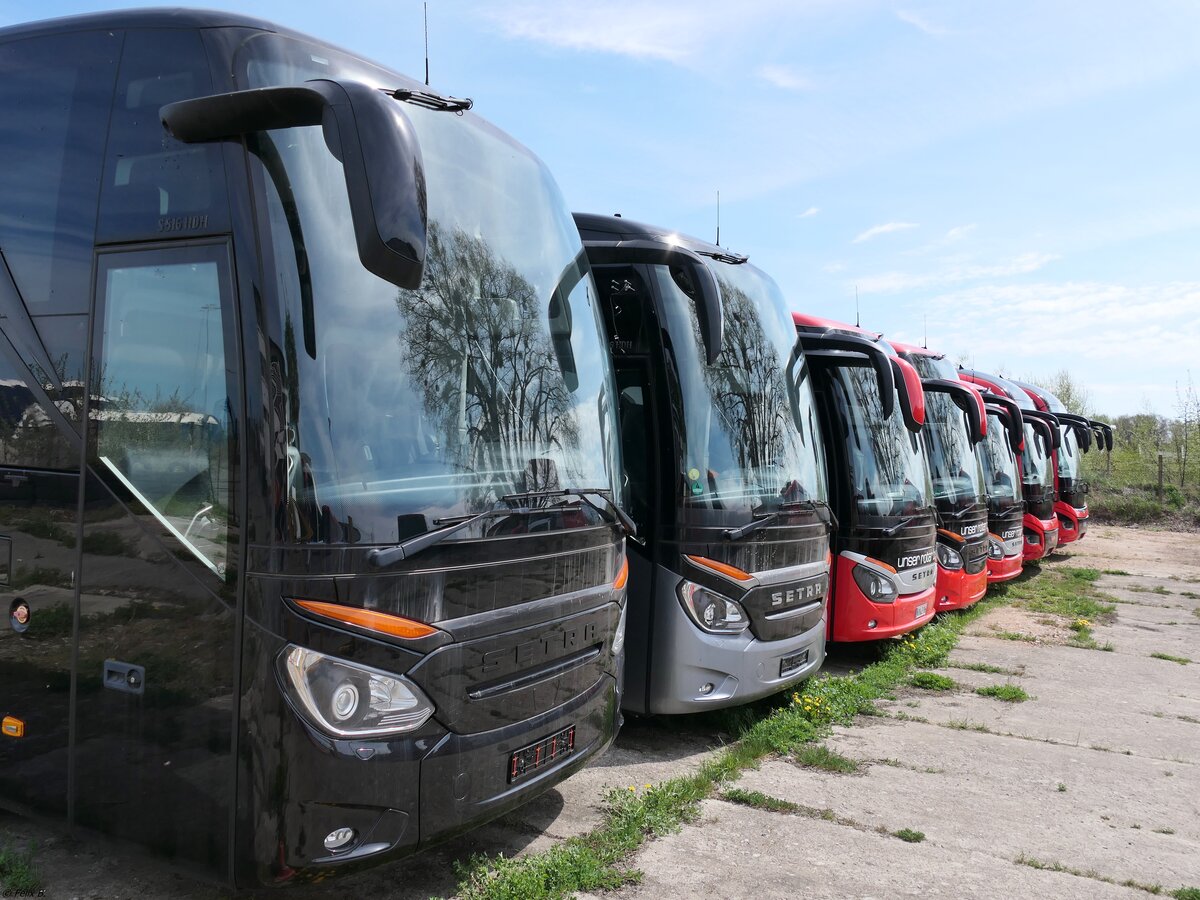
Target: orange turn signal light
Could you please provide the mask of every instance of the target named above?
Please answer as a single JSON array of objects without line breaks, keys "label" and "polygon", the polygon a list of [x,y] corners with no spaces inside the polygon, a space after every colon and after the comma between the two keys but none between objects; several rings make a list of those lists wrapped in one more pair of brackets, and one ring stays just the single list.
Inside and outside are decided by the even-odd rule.
[{"label": "orange turn signal light", "polygon": [[687,559],[700,566],[738,581],[747,581],[752,580],[754,576],[734,566],[701,556],[687,555]]},{"label": "orange turn signal light", "polygon": [[944,528],[938,528],[937,532],[956,542],[963,543],[965,539],[959,534]]},{"label": "orange turn signal light", "polygon": [[437,633],[438,629],[424,623],[400,616],[332,603],[295,599],[295,603],[304,610],[317,616],[395,637],[410,639],[425,637]]},{"label": "orange turn signal light", "polygon": [[12,716],[5,716],[0,724],[0,731],[5,736],[15,738],[20,738],[24,736],[25,732],[25,721]]},{"label": "orange turn signal light", "polygon": [[613,583],[614,590],[619,590],[625,587],[628,581],[629,567],[628,558],[622,560],[622,564],[616,578]]}]

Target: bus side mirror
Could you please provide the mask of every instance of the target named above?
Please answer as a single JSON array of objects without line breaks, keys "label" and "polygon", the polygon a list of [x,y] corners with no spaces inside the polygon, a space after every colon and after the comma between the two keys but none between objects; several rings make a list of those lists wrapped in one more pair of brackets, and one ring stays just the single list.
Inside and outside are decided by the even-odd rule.
[{"label": "bus side mirror", "polygon": [[427,197],[423,163],[417,137],[399,102],[382,91],[354,81],[313,80],[302,86],[267,88],[227,93],[167,104],[159,112],[166,131],[187,144],[240,138],[247,133],[321,124],[327,148],[342,163],[360,260],[366,269],[401,288],[415,289],[421,283],[427,247]]},{"label": "bus side mirror", "polygon": [[976,445],[986,437],[986,421],[983,401],[980,394],[962,382],[945,379],[927,379],[923,381],[923,386],[926,391],[934,391],[947,394],[958,408],[966,415],[971,443]]}]

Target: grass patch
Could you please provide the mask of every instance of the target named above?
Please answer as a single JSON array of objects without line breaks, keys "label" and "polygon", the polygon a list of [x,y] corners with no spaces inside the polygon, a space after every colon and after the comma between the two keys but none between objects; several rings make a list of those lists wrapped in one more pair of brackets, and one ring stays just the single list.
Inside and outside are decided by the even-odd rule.
[{"label": "grass patch", "polygon": [[1180,591],[1180,596],[1191,599],[1200,599],[1200,594],[1192,591]]},{"label": "grass patch", "polygon": [[1160,585],[1152,588],[1139,586],[1133,586],[1128,588],[1131,592],[1140,593],[1146,593],[1160,595],[1171,595],[1174,593]]},{"label": "grass patch", "polygon": [[1057,567],[1044,569],[1037,579],[1025,582],[1012,582],[1002,585],[1011,600],[1033,612],[1054,614],[1072,619],[1102,620],[1116,612],[1110,598],[1095,587],[1095,583],[1102,574],[1098,569],[1083,567]]},{"label": "grass patch", "polygon": [[799,805],[789,801],[767,795],[757,791],[748,791],[736,788],[729,788],[723,792],[722,797],[727,801],[754,808],[773,812],[796,813],[800,811]]},{"label": "grass patch", "polygon": [[36,896],[42,887],[40,876],[33,858],[34,854],[33,848],[23,852],[16,850],[8,845],[0,845],[0,893],[4,896]]},{"label": "grass patch", "polygon": [[807,768],[815,768],[843,774],[852,774],[858,772],[860,768],[858,762],[842,755],[822,744],[801,747],[795,753],[793,757],[796,763]]},{"label": "grass patch", "polygon": [[918,843],[924,841],[926,837],[923,832],[907,828],[904,828],[890,833],[895,837],[906,842],[913,843]]},{"label": "grass patch", "polygon": [[922,689],[936,691],[948,691],[955,690],[959,685],[951,678],[934,672],[924,671],[916,671],[909,679],[912,685]]},{"label": "grass patch", "polygon": [[1133,574],[1123,569],[1102,569],[1100,573],[1107,575],[1126,576],[1130,576]]},{"label": "grass patch", "polygon": [[1004,640],[1027,642],[1028,643],[1039,643],[1036,637],[1022,633],[1007,631],[996,631],[991,636]]},{"label": "grass patch", "polygon": [[31,613],[29,620],[28,635],[34,638],[53,638],[71,635],[74,627],[74,613],[72,607],[65,604],[56,604]]},{"label": "grass patch", "polygon": [[1181,665],[1186,665],[1193,661],[1188,658],[1166,654],[1166,653],[1157,652],[1150,654],[1151,658],[1159,659],[1174,662]]},{"label": "grass patch", "polygon": [[1154,833],[1157,833],[1167,835],[1172,835],[1176,833],[1174,829],[1169,827],[1162,827],[1153,829]]},{"label": "grass patch", "polygon": [[1021,671],[984,663],[976,662],[961,662],[951,661],[945,665],[949,668],[955,668],[965,670],[991,674],[1001,674],[1015,677],[1025,674]]},{"label": "grass patch", "polygon": [[998,685],[992,685],[976,688],[975,693],[982,696],[991,697],[1006,702],[1012,703],[1023,702],[1030,699],[1026,691],[1019,686],[1009,683]]},{"label": "grass patch", "polygon": [[1192,887],[1182,887],[1174,891],[1169,895],[1176,900],[1200,900],[1200,888]]},{"label": "grass patch", "polygon": [[795,754],[800,762],[803,747],[827,738],[834,724],[849,724],[857,715],[876,711],[873,703],[906,682],[914,670],[943,665],[965,626],[1004,601],[988,597],[966,610],[945,616],[898,641],[888,642],[880,648],[880,658],[857,672],[842,676],[820,675],[801,684],[800,689],[751,706],[758,718],[745,713],[708,719],[730,729],[735,741],[702,765],[694,775],[679,777],[643,790],[614,791],[607,796],[603,823],[589,833],[566,840],[546,850],[519,858],[475,856],[455,868],[462,900],[506,900],[520,898],[561,898],[577,892],[615,889],[640,877],[623,864],[646,840],[672,832],[698,814],[699,803],[769,754]]},{"label": "grass patch", "polygon": [[[1064,873],[1079,877],[1091,879],[1110,884],[1139,890],[1156,895],[1162,894],[1163,890],[1162,885],[1141,883],[1131,879],[1120,881],[1092,870],[1082,870],[1067,866],[1059,862],[1045,862],[1022,853],[1014,860],[1017,864],[1040,870]],[[1200,895],[1195,899],[1200,900]]]},{"label": "grass patch", "polygon": [[1057,786],[1057,792],[1067,792],[1067,786],[1063,783],[1059,782]]}]

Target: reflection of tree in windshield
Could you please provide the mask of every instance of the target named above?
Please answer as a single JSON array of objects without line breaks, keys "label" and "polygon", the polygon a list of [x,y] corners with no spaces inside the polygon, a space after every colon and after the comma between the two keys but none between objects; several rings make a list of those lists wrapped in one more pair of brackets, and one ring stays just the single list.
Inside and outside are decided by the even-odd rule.
[{"label": "reflection of tree in windshield", "polygon": [[[457,229],[446,236],[433,221],[429,227],[429,253],[422,287],[398,292],[396,303],[407,325],[400,337],[405,369],[422,396],[425,415],[447,441],[446,455],[468,470],[512,479],[515,489],[556,486],[542,465],[529,469],[537,474],[537,485],[517,482],[533,459],[549,456],[551,450],[578,450],[579,436],[563,375],[543,322],[548,312],[540,307],[537,289],[510,264],[494,255],[486,241]],[[559,472],[563,479],[579,478],[576,472]]]},{"label": "reflection of tree in windshield", "polygon": [[963,413],[949,396],[939,393],[931,393],[926,396],[928,411],[925,432],[930,448],[929,456],[935,499],[959,503],[972,503],[979,499],[974,474],[978,463],[967,437]]},{"label": "reflection of tree in windshield", "polygon": [[776,463],[786,456],[785,435],[793,426],[785,416],[788,406],[786,387],[776,349],[767,338],[759,318],[759,312],[751,298],[739,288],[721,278],[724,309],[724,338],[722,351],[716,363],[704,368],[704,375],[716,412],[720,417],[732,451],[737,454],[736,464],[745,473]]}]

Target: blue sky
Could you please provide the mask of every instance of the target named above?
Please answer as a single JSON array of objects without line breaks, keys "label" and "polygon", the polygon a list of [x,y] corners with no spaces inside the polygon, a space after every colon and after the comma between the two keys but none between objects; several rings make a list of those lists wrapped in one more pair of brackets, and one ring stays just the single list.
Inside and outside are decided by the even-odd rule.
[{"label": "blue sky", "polygon": [[[873,0],[740,0],[736,3],[617,0],[430,0],[431,84],[443,92],[475,98],[477,111],[527,144],[549,164],[574,210],[613,212],[712,239],[716,191],[721,190],[721,243],[745,253],[775,277],[796,309],[853,321],[857,286],[863,324],[897,339],[920,342],[927,317],[929,345],[981,368],[1027,378],[1068,368],[1102,413],[1173,412],[1176,382],[1200,373],[1200,5],[1191,2],[993,3],[877,2]],[[416,77],[423,72],[420,1],[238,4],[214,0],[205,6],[244,10],[349,48]],[[101,9],[100,5],[54,0],[34,4],[0,1],[0,24]]]}]

